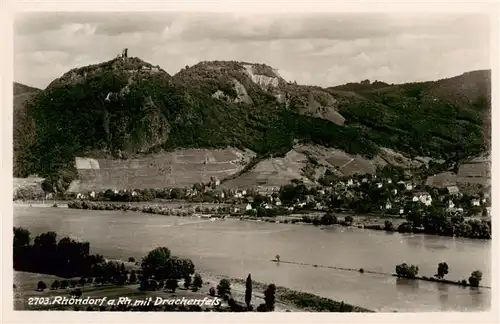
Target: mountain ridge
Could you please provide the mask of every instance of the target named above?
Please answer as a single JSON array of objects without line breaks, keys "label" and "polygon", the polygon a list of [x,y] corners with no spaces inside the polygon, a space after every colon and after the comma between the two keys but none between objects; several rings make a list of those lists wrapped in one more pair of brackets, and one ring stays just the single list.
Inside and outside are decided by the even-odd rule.
[{"label": "mountain ridge", "polygon": [[[33,173],[54,179],[68,178],[60,186],[66,186],[78,176],[74,166],[74,156],[129,158],[139,154],[145,155],[182,148],[217,148],[232,147],[252,150],[260,156],[282,156],[293,149],[296,141],[333,148],[371,159],[377,156],[384,147],[412,156],[432,156],[436,158],[455,159],[479,154],[487,148],[481,127],[486,123],[490,105],[488,76],[482,79],[474,71],[455,77],[461,80],[461,87],[441,80],[399,85],[390,85],[381,82],[353,84],[327,88],[298,85],[282,78],[276,69],[264,64],[232,61],[201,62],[191,67],[187,67],[172,76],[158,66],[134,57],[118,57],[109,61],[70,70],[38,92],[26,103],[26,118],[15,118],[14,127],[20,144],[15,147],[15,176],[26,176]],[[463,145],[454,143],[457,125],[447,121],[460,108]],[[437,139],[438,143],[422,143],[422,138]],[[450,100],[467,91],[466,99]],[[457,149],[462,150],[463,156],[458,157]],[[428,126],[438,120],[437,126]]]}]

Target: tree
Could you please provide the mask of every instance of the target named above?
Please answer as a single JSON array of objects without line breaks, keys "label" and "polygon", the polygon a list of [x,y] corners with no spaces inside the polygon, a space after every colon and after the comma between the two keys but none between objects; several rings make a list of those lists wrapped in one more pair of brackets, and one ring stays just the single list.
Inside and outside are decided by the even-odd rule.
[{"label": "tree", "polygon": [[346,225],[350,226],[351,225],[352,225],[354,220],[352,216],[348,215],[349,216],[346,216],[344,220]]},{"label": "tree", "polygon": [[245,300],[247,307],[248,308],[250,308],[252,295],[252,283],[251,274],[249,274],[246,280]]},{"label": "tree", "polygon": [[135,283],[137,280],[137,278],[135,270],[132,270],[129,277],[129,282],[131,283]]},{"label": "tree", "polygon": [[447,275],[449,272],[449,267],[446,262],[442,262],[438,264],[437,274],[435,276],[436,278],[443,279],[445,275]]},{"label": "tree", "polygon": [[39,281],[37,285],[37,290],[42,291],[46,289],[47,287],[45,283],[43,282],[45,281]]},{"label": "tree", "polygon": [[274,311],[275,303],[275,297],[276,287],[274,284],[270,284],[264,293],[265,297],[265,304],[268,311]]},{"label": "tree", "polygon": [[184,287],[185,289],[189,289],[192,280],[190,275],[186,275],[184,278]]},{"label": "tree", "polygon": [[177,279],[169,279],[166,281],[165,288],[171,290],[173,293],[178,287],[178,283]]},{"label": "tree", "polygon": [[135,262],[135,258],[133,257],[129,257],[128,260],[128,262],[134,263]]},{"label": "tree", "polygon": [[230,293],[231,289],[231,285],[229,281],[229,280],[224,278],[223,280],[222,278],[217,286],[217,293],[219,296],[223,296]]},{"label": "tree", "polygon": [[202,287],[203,283],[203,282],[202,278],[200,274],[195,274],[194,276],[193,283],[194,284],[192,284],[195,289],[200,289]]},{"label": "tree", "polygon": [[216,291],[214,288],[215,287],[211,287],[209,290],[209,295],[213,297],[214,295],[215,297]]},{"label": "tree", "polygon": [[165,269],[171,257],[171,253],[169,249],[165,247],[158,247],[151,251],[143,258],[141,266],[143,271],[143,275],[147,278],[152,276],[159,277],[164,277],[164,273],[162,273]]},{"label": "tree", "polygon": [[469,284],[474,287],[478,287],[480,282],[482,279],[482,272],[478,270],[476,270],[472,272],[471,275],[468,280],[469,280]]},{"label": "tree", "polygon": [[54,280],[54,281],[51,286],[51,289],[57,290],[60,286],[60,282],[58,280]]}]

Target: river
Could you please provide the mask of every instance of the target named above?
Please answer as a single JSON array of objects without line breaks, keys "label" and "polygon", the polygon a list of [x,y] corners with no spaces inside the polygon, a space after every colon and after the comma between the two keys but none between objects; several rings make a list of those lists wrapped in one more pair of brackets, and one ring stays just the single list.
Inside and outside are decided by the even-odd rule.
[{"label": "river", "polygon": [[446,261],[451,269],[445,278],[455,280],[466,279],[474,269],[483,271],[482,285],[491,286],[491,241],[423,235],[391,233],[354,228],[334,227],[323,229],[314,226],[228,220],[211,222],[193,217],[186,218],[120,211],[91,211],[60,208],[44,208],[14,207],[14,226],[21,226],[30,230],[33,236],[48,231],[54,231],[61,235],[91,242],[91,253],[102,253],[105,257],[127,259],[132,256],[139,259],[152,249],[159,246],[167,246],[174,255],[191,258],[199,270],[243,279],[250,273],[255,281],[271,283],[297,290],[304,291],[378,311],[418,312],[425,311],[489,311],[491,301],[491,289],[462,287],[423,281],[409,281],[387,276],[336,270],[318,267],[270,262],[278,252],[283,260],[312,264],[370,270],[393,273],[396,265],[405,262],[419,266],[419,275],[431,276],[436,273],[438,263]]}]

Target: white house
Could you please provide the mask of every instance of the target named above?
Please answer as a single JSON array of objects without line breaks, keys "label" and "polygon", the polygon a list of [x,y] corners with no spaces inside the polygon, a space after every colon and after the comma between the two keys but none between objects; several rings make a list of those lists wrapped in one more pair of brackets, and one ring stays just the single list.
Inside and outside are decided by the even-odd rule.
[{"label": "white house", "polygon": [[386,202],[385,209],[391,209],[392,207],[392,206],[391,202]]},{"label": "white house", "polygon": [[53,199],[53,193],[50,193],[46,194],[45,198],[46,200]]},{"label": "white house", "polygon": [[413,184],[409,183],[407,183],[406,186],[406,190],[413,190]]},{"label": "white house", "polygon": [[113,190],[114,194],[118,194],[119,192],[119,190],[115,189],[114,188],[114,192]]},{"label": "white house", "polygon": [[281,206],[282,204],[281,200],[278,198],[277,197],[275,202],[276,206]]},{"label": "white house", "polygon": [[304,207],[306,204],[306,202],[301,202],[296,205],[299,207]]},{"label": "white house", "polygon": [[95,198],[96,194],[95,191],[93,191],[90,193],[90,197]]},{"label": "white house", "polygon": [[390,179],[386,179],[387,183],[390,184],[392,183],[392,179],[388,178]]},{"label": "white house", "polygon": [[252,205],[251,204],[247,204],[245,208],[246,210],[247,211],[252,209]]},{"label": "white house", "polygon": [[383,184],[381,183],[377,183],[377,188],[382,188]]},{"label": "white house", "polygon": [[397,189],[393,189],[392,192],[395,196],[397,193]]},{"label": "white house", "polygon": [[455,206],[454,202],[450,200],[448,203],[448,208],[451,209],[455,207]]},{"label": "white house", "polygon": [[472,205],[473,206],[480,206],[480,200],[478,199],[472,199],[471,203]]},{"label": "white house", "polygon": [[363,183],[367,183],[368,179],[367,178],[363,178],[362,181]]},{"label": "white house", "polygon": [[246,189],[245,191],[244,189],[241,193],[242,196],[245,196],[247,193]]},{"label": "white house", "polygon": [[347,182],[348,187],[349,186],[353,186],[354,182],[353,183],[353,179],[349,179]]},{"label": "white house", "polygon": [[419,201],[419,197],[417,196],[413,196],[412,202],[413,201],[414,202],[418,202]]},{"label": "white house", "polygon": [[84,199],[85,197],[82,193],[78,193],[76,197],[78,199]]},{"label": "white house", "polygon": [[137,196],[139,194],[135,191],[132,191],[131,195],[133,196]]},{"label": "white house", "polygon": [[404,213],[404,209],[402,207],[401,209],[400,207],[399,214],[403,214]]},{"label": "white house", "polygon": [[453,195],[459,194],[459,188],[456,186],[448,186],[447,189],[450,195],[451,194],[455,194]]}]

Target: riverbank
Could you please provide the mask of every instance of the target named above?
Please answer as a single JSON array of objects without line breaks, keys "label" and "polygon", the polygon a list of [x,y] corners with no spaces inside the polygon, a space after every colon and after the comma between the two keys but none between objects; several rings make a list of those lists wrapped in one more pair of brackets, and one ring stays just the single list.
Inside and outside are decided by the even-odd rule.
[{"label": "riverbank", "polygon": [[[269,260],[275,262],[286,264],[292,264],[306,266],[310,266],[316,268],[326,268],[336,270],[353,272],[382,275],[396,277],[400,278],[396,274],[392,273],[369,270],[362,268],[357,269],[351,268],[331,266],[329,265],[313,264],[283,260],[278,261],[276,260]],[[485,286],[481,285],[477,286],[473,286],[464,279],[462,280],[455,281],[444,279],[439,279],[432,277],[421,276],[417,276],[408,280],[419,280],[438,283],[455,285],[463,287],[481,288],[490,289],[492,288],[489,286]]]},{"label": "riverbank", "polygon": [[[82,293],[81,298],[101,298],[105,297],[109,300],[117,300],[121,297],[128,297],[134,300],[145,300],[150,297],[154,300],[158,298],[169,299],[196,299],[213,298],[210,294],[210,288],[216,288],[221,279],[228,279],[231,284],[231,297],[238,303],[244,306],[245,300],[246,279],[229,278],[229,277],[206,272],[199,272],[203,280],[203,285],[198,291],[182,288],[178,288],[174,293],[161,289],[154,291],[139,291],[139,283],[119,285],[94,283],[83,285],[77,285],[73,288],[36,290],[38,282],[43,281],[49,288],[54,280],[63,281],[77,280],[80,278],[63,278],[51,275],[26,272],[14,271],[14,309],[19,310],[75,310],[74,305],[33,305],[35,300],[44,300],[44,298],[54,298],[58,296],[70,297],[70,292],[74,289],[79,289]],[[295,291],[284,287],[276,286],[275,312],[374,312],[367,309],[336,301],[311,294]],[[258,305],[264,303],[264,292],[268,284],[252,280],[253,287],[251,304],[255,310]],[[110,306],[99,309],[95,308],[89,309],[78,307],[77,310],[110,311]],[[220,312],[229,306],[226,301],[222,301]],[[139,268],[128,264],[127,268],[137,270]],[[206,311],[214,311],[207,307]],[[183,283],[179,282],[181,287]]]}]

